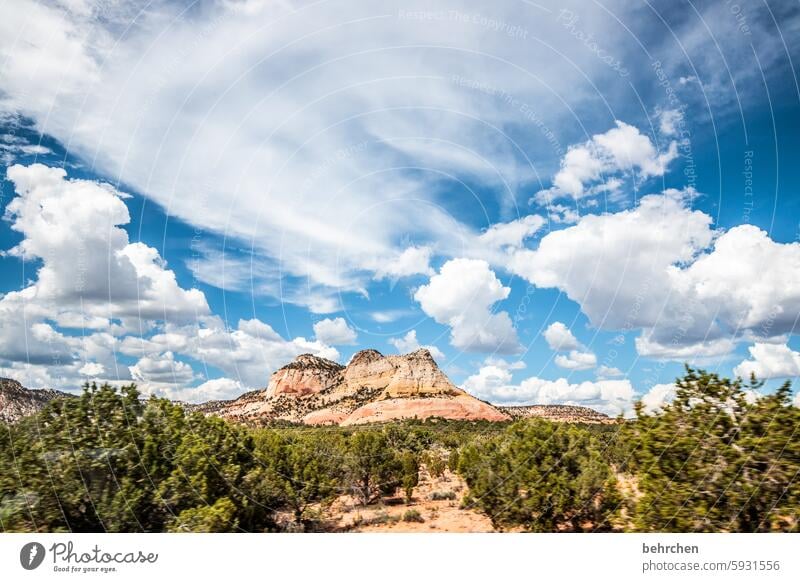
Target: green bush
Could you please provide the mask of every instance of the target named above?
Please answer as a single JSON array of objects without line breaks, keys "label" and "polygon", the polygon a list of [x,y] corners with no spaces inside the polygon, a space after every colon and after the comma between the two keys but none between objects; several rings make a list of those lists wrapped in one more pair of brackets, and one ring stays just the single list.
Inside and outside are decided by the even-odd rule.
[{"label": "green bush", "polygon": [[414,509],[410,509],[405,511],[402,518],[403,522],[411,522],[424,523],[424,519],[418,510]]},{"label": "green bush", "polygon": [[403,472],[403,466],[398,454],[389,446],[386,434],[376,431],[358,432],[348,439],[345,460],[345,471],[347,482],[351,490],[363,506],[377,501],[382,495],[393,494],[401,483]]},{"label": "green bush", "polygon": [[800,467],[800,409],[791,405],[789,383],[785,384],[774,393],[752,402],[746,397],[763,386],[752,377],[749,383],[687,368],[686,376],[678,380],[675,400],[658,413],[647,414],[641,405],[637,407],[637,421],[626,427],[621,436],[632,445],[631,470],[635,473],[641,495],[633,506],[633,527],[641,531],[716,532],[799,531],[800,483],[797,478]]},{"label": "green bush", "polygon": [[618,501],[613,474],[590,432],[575,425],[569,426],[535,419],[516,423],[501,434],[481,443],[465,447],[460,455],[459,470],[470,488],[465,503],[469,506],[478,508],[488,515],[496,527],[521,526],[531,531],[560,531],[602,530],[610,528],[610,517]]}]

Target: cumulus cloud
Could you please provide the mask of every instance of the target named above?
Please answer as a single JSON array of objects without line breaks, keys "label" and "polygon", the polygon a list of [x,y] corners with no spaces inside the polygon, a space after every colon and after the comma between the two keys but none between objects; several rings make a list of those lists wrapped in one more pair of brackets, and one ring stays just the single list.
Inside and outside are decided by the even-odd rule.
[{"label": "cumulus cloud", "polygon": [[547,234],[536,249],[524,249],[516,252],[510,262],[510,268],[537,286],[560,289],[579,305],[593,325],[606,329],[643,329],[636,343],[639,354],[664,359],[690,359],[728,354],[739,340],[755,333],[777,336],[791,332],[800,309],[800,243],[777,243],[764,232],[751,225],[738,226],[726,231],[714,230],[710,215],[690,208],[689,204],[696,195],[694,191],[667,190],[664,194],[644,196],[635,208],[618,212],[584,216],[573,226]]},{"label": "cumulus cloud", "polygon": [[558,354],[554,360],[556,365],[562,368],[573,370],[584,370],[594,368],[597,364],[597,359],[595,354],[585,349],[567,327],[561,322],[556,321],[549,325],[544,334],[545,339],[551,349],[558,352],[569,352],[565,354]]},{"label": "cumulus cloud", "polygon": [[597,363],[597,359],[594,353],[575,350],[571,350],[567,355],[560,354],[555,357],[555,363],[560,367],[571,370],[584,370],[594,368]]},{"label": "cumulus cloud", "polygon": [[478,373],[467,378],[463,384],[463,388],[477,397],[499,404],[565,404],[589,406],[598,410],[614,416],[621,414],[630,414],[634,397],[634,390],[628,380],[604,380],[571,384],[564,378],[553,380],[546,380],[536,377],[530,377],[517,384],[512,382],[512,376],[509,371],[497,366],[488,365],[481,368]]},{"label": "cumulus cloud", "polygon": [[166,352],[152,356],[147,356],[140,359],[134,365],[129,367],[131,376],[144,393],[153,393],[154,389],[174,386],[181,387],[194,380],[195,374],[190,365],[185,362],[175,360],[173,352]]},{"label": "cumulus cloud", "polygon": [[66,322],[70,319],[84,321],[89,317],[137,322],[142,319],[165,319],[183,323],[210,312],[203,294],[197,289],[182,289],[156,249],[141,243],[130,243],[123,227],[131,220],[124,200],[126,196],[107,184],[89,180],[68,180],[63,169],[34,164],[29,166],[14,165],[7,170],[8,179],[14,184],[17,195],[5,208],[12,229],[23,236],[23,240],[6,253],[28,261],[41,260],[36,282],[20,292],[8,293],[2,303],[33,302],[50,317]]},{"label": "cumulus cloud", "polygon": [[604,133],[595,135],[584,143],[570,147],[561,162],[561,166],[553,179],[553,185],[550,189],[539,192],[535,197],[537,202],[544,204],[556,199],[567,196],[578,199],[605,191],[616,191],[621,184],[618,174],[631,174],[640,180],[664,174],[669,163],[677,157],[677,142],[671,142],[665,152],[659,152],[649,137],[643,134],[635,127],[618,120],[616,126]]},{"label": "cumulus cloud", "polygon": [[461,350],[478,352],[516,353],[521,350],[511,319],[505,311],[492,312],[492,305],[509,297],[510,288],[503,286],[485,260],[459,258],[450,260],[443,265],[439,273],[430,278],[429,283],[417,289],[414,296],[425,313],[439,323],[451,327],[451,344]]},{"label": "cumulus cloud", "polygon": [[217,400],[226,400],[235,399],[248,389],[241,382],[224,377],[208,380],[195,387],[185,388],[175,388],[165,391],[163,395],[172,399],[178,400],[190,403],[200,403]]},{"label": "cumulus cloud", "polygon": [[[162,333],[158,333],[146,338],[127,336],[119,342],[119,351],[124,354],[139,357],[146,373],[149,361],[159,361],[162,353],[176,353],[221,370],[225,376],[248,390],[265,386],[271,373],[301,353],[309,353],[337,361],[341,355],[336,349],[318,340],[313,341],[300,337],[289,340],[284,339],[271,326],[257,319],[240,320],[235,329],[229,329],[216,315],[199,319],[194,325],[170,326]],[[184,394],[173,391],[183,388],[176,382],[174,387],[162,394]]]},{"label": "cumulus cloud", "polygon": [[556,321],[549,325],[544,333],[544,337],[550,349],[557,351],[574,350],[579,348],[580,344],[577,339],[567,327],[564,323]]},{"label": "cumulus cloud", "polygon": [[357,335],[355,330],[351,328],[343,318],[339,317],[333,319],[327,318],[319,321],[313,325],[315,336],[317,340],[323,343],[333,345],[352,345],[356,343]]},{"label": "cumulus cloud", "polygon": [[[64,170],[36,164],[26,167],[15,165],[7,171],[18,195],[6,206],[6,219],[23,240],[5,254],[37,263],[36,278],[20,291],[11,291],[0,298],[0,368],[8,375],[30,386],[75,387],[90,376],[115,381],[137,381],[146,392],[168,395],[187,388],[200,378],[183,357],[217,368],[243,388],[263,387],[270,372],[304,351],[338,360],[338,352],[323,340],[284,339],[267,324],[256,319],[239,321],[236,329],[229,329],[218,317],[211,315],[205,296],[197,289],[184,289],[156,250],[142,243],[131,243],[123,227],[130,221],[124,194],[109,185],[91,180],[67,179]],[[327,320],[319,330],[327,339],[354,340],[337,320]],[[138,358],[134,364],[126,365],[118,360],[118,355]]]},{"label": "cumulus cloud", "polygon": [[447,358],[440,349],[433,345],[421,345],[418,340],[416,330],[410,330],[405,336],[397,338],[391,338],[387,341],[397,349],[399,353],[404,354],[412,352],[422,348],[427,349],[435,359],[441,362]]},{"label": "cumulus cloud", "polygon": [[743,361],[733,369],[735,374],[740,377],[749,378],[752,373],[759,379],[800,377],[800,353],[790,349],[788,345],[784,344],[756,343],[748,348],[751,358]]}]

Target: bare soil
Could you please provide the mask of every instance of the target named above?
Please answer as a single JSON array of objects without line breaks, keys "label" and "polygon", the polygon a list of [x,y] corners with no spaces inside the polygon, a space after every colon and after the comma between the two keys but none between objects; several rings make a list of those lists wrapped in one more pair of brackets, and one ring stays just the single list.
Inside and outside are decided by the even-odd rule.
[{"label": "bare soil", "polygon": [[[329,523],[333,531],[410,533],[461,532],[491,532],[495,531],[488,517],[477,511],[460,507],[467,490],[464,480],[448,471],[438,478],[430,476],[424,469],[420,475],[420,483],[415,489],[410,503],[406,504],[403,497],[386,498],[379,503],[365,507],[357,503],[355,499],[349,496],[342,496],[334,502],[326,512],[330,519]],[[423,521],[404,521],[403,516],[410,511],[417,511]],[[438,496],[454,494],[454,499],[431,499],[435,492]]]}]

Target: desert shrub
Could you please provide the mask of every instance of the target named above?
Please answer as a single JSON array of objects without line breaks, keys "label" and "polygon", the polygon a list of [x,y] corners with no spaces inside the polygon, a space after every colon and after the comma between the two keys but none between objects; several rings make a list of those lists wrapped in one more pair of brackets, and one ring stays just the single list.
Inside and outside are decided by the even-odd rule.
[{"label": "desert shrub", "polygon": [[343,474],[341,463],[344,452],[344,442],[340,436],[317,433],[299,433],[288,437],[272,432],[266,431],[258,434],[255,439],[255,456],[258,466],[257,473],[263,484],[269,484],[270,490],[278,495],[270,501],[274,504],[288,507],[293,513],[296,526],[305,521],[307,510],[313,504],[330,502],[343,487]]},{"label": "desert shrub", "polygon": [[453,491],[435,491],[430,494],[429,498],[434,501],[441,500],[456,500],[456,493]]},{"label": "desert shrub", "polygon": [[398,454],[388,444],[386,435],[382,432],[375,430],[369,431],[357,432],[348,439],[345,457],[345,472],[347,485],[363,506],[375,502],[383,495],[388,495],[393,493],[401,483],[403,467]]},{"label": "desert shrub", "polygon": [[444,474],[447,467],[446,461],[442,453],[442,451],[434,449],[435,450],[427,450],[423,458],[423,461],[428,472],[433,478],[441,478]]},{"label": "desert shrub", "polygon": [[[253,442],[248,430],[224,421],[186,412],[179,406],[162,399],[141,400],[134,385],[116,390],[110,386],[90,384],[79,398],[53,400],[39,413],[9,428],[0,444],[0,499],[5,500],[2,527],[8,531],[58,531],[99,532],[164,531],[169,528],[235,531],[237,527],[255,530],[274,529],[273,508],[259,501],[259,493],[249,487],[248,473],[252,470]],[[24,504],[14,503],[22,496],[27,500]],[[262,493],[271,500],[268,490]]]},{"label": "desert shrub", "polygon": [[634,527],[641,531],[669,531],[692,532],[728,531],[748,532],[765,531],[799,531],[800,483],[797,478],[800,467],[800,409],[791,405],[789,383],[785,384],[772,394],[752,401],[747,397],[763,386],[754,377],[747,382],[722,378],[717,375],[687,368],[686,375],[676,382],[676,399],[658,412],[648,413],[639,404],[636,422],[625,427],[623,437],[632,447],[630,467],[636,478],[641,495],[634,504]]},{"label": "desert shrub", "polygon": [[610,516],[616,506],[617,497],[613,474],[589,431],[574,425],[567,426],[540,420],[517,422],[503,433],[482,443],[465,447],[460,456],[459,471],[470,487],[465,503],[486,513],[496,527],[521,526],[531,531],[585,530],[608,529]]},{"label": "desert shrub", "polygon": [[424,519],[418,510],[414,509],[407,509],[403,515],[402,520],[405,522],[411,522],[424,523]]},{"label": "desert shrub", "polygon": [[401,482],[405,497],[406,503],[410,503],[413,493],[414,488],[418,485],[419,479],[419,463],[416,454],[410,451],[405,451],[401,456],[402,475]]},{"label": "desert shrub", "polygon": [[449,470],[454,473],[457,472],[458,465],[459,461],[459,453],[458,449],[452,449],[449,453],[447,464]]},{"label": "desert shrub", "polygon": [[234,530],[237,525],[235,505],[228,498],[219,498],[213,505],[209,506],[186,509],[168,523],[167,531],[174,532],[226,532]]}]

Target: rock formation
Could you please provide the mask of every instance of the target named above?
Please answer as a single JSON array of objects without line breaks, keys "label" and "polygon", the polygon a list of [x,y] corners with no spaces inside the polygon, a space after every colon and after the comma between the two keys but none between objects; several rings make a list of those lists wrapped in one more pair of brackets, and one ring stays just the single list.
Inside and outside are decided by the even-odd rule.
[{"label": "rock formation", "polygon": [[[347,366],[308,354],[303,354],[273,374],[266,389],[248,392],[234,400],[209,402],[195,405],[182,404],[186,409],[250,424],[262,424],[274,421],[286,421],[311,425],[338,425],[347,426],[414,418],[428,419],[507,421],[535,417],[553,421],[610,424],[618,421],[589,408],[564,405],[544,405],[497,407],[476,398],[455,386],[439,368],[428,350],[421,349],[409,354],[385,356],[374,350],[364,350],[356,353]],[[51,399],[74,396],[51,389],[29,390],[13,380],[0,378],[0,421],[13,422],[38,411]]]},{"label": "rock formation", "polygon": [[272,375],[266,391],[266,397],[274,397],[283,394],[292,394],[301,396],[320,392],[335,385],[341,381],[341,373],[344,367],[339,364],[326,359],[307,354],[302,354],[289,364],[283,367]]},{"label": "rock formation", "polygon": [[27,389],[15,380],[0,377],[0,421],[11,423],[17,422],[23,417],[36,413],[44,407],[46,403],[55,398],[66,397],[72,397],[72,395],[52,389]]},{"label": "rock formation", "polygon": [[428,350],[421,349],[407,355],[385,356],[373,349],[357,352],[346,367],[325,359],[305,354],[272,374],[267,390],[251,392],[233,401],[215,404],[198,410],[236,420],[250,422],[269,420],[283,420],[308,424],[339,424],[343,426],[412,418],[423,419],[433,417],[456,420],[475,420],[508,421],[510,416],[489,404],[476,399],[454,385],[439,368]]}]

